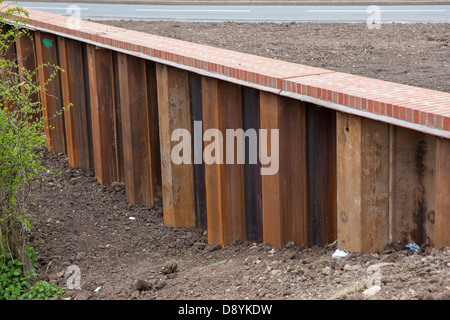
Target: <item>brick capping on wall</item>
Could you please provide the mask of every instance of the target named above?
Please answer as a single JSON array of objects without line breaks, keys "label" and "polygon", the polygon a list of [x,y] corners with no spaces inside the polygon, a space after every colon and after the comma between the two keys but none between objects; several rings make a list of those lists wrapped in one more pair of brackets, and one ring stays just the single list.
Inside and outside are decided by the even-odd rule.
[{"label": "brick capping on wall", "polygon": [[[35,10],[27,9],[29,16],[26,28],[50,33],[143,58],[215,78],[312,103],[324,107],[404,127],[445,138],[450,139],[450,93],[443,92],[364,77],[267,58],[159,36],[100,24],[88,21],[81,21],[78,29],[69,26],[72,18]],[[3,5],[0,10],[4,11],[13,6]]]}]

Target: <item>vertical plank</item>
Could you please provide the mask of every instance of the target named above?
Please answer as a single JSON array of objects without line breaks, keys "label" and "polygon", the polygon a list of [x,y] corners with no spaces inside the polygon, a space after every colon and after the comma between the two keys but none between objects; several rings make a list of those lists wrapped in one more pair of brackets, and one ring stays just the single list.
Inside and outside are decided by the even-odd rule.
[{"label": "vertical plank", "polygon": [[382,250],[389,241],[389,130],[389,125],[381,122],[341,113],[337,113],[337,204],[338,218],[337,223],[339,248],[355,252]]},{"label": "vertical plank", "polygon": [[[16,47],[18,59],[18,63],[20,70],[25,69],[31,72],[36,71],[37,64],[36,63],[35,47],[34,40],[34,32],[28,31],[29,34],[22,35],[16,39]],[[39,97],[38,93],[34,93],[30,97],[31,102],[39,102]],[[40,114],[34,114],[31,118],[32,121],[38,119],[40,116]],[[35,73],[30,80],[34,83],[37,83],[37,78]],[[26,95],[26,89],[22,85],[22,94]],[[21,82],[25,80],[21,72]]]},{"label": "vertical plank", "polygon": [[[54,70],[53,65],[59,65],[59,59],[57,37],[51,34],[36,31],[36,53],[37,63],[40,67],[38,73],[38,82],[42,89],[40,93],[40,99],[42,104],[45,132],[48,139],[47,145],[49,152],[66,153],[65,129],[64,120],[64,114],[58,115],[64,106],[62,96],[60,72],[59,71],[46,87],[44,82],[48,81]],[[41,66],[45,64],[50,64],[47,66]]]},{"label": "vertical plank", "polygon": [[112,51],[91,45],[88,45],[87,50],[88,58],[89,78],[91,113],[94,160],[95,175],[99,182],[104,185],[110,185],[118,180],[115,137],[114,129],[115,125],[114,118],[114,113],[116,109],[116,105],[114,97],[114,63]]},{"label": "vertical plank", "polygon": [[113,115],[114,121],[114,136],[115,156],[116,162],[117,182],[125,182],[124,163],[123,143],[122,132],[121,107],[120,90],[119,65],[118,52],[112,52],[113,58],[113,69],[114,87],[113,94],[114,92],[115,109]]},{"label": "vertical plank", "polygon": [[196,222],[195,224],[197,228],[207,229],[206,189],[205,180],[205,165],[203,159],[203,120],[202,87],[202,78],[199,74],[189,73],[189,82],[191,118],[191,128],[192,138],[191,142],[193,147],[193,171],[194,193],[194,199]]},{"label": "vertical plank", "polygon": [[[13,63],[17,61],[17,53],[16,42],[13,42],[14,38],[11,36],[3,40],[7,48],[2,48],[1,53],[3,54],[2,58]],[[0,77],[1,81],[6,81],[10,83],[9,86],[15,86],[15,82],[20,81],[14,77],[18,69],[14,68],[11,70],[2,70],[2,73],[0,73]],[[13,31],[13,27],[6,25],[1,25],[0,31],[3,36]],[[14,102],[3,99],[3,107],[7,110],[12,110],[14,107]]]},{"label": "vertical plank", "polygon": [[151,186],[154,205],[162,205],[162,188],[161,165],[160,143],[159,128],[158,97],[156,69],[156,63],[149,61],[145,61],[146,73],[146,82],[148,115],[147,119],[149,131],[149,135],[151,159]]},{"label": "vertical plank", "polygon": [[160,64],[156,64],[156,70],[158,89],[158,104],[161,152],[161,167],[164,220],[167,225],[188,227],[195,226],[194,192],[193,179],[193,171],[192,160],[188,163],[174,164],[171,156],[172,148],[180,142],[171,140],[172,133],[178,129],[184,129],[190,131],[191,124],[190,115],[189,88],[188,72]]},{"label": "vertical plank", "polygon": [[64,111],[65,126],[66,132],[67,152],[69,161],[69,165],[81,168],[85,171],[89,171],[92,165],[91,160],[91,145],[90,129],[91,125],[90,116],[89,85],[86,85],[85,62],[83,55],[84,46],[80,42],[69,39],[60,38],[58,44],[61,68],[66,71],[61,74],[62,94],[63,102],[66,106],[72,103],[72,105],[69,109]]},{"label": "vertical plank", "polygon": [[[241,90],[239,86],[203,76],[202,80],[203,128],[205,134],[210,129],[215,129],[223,139],[216,142],[217,137],[210,138],[213,141],[205,141],[205,174],[208,238],[209,242],[225,245],[232,243],[237,240],[246,240],[245,228],[244,165],[237,163],[237,141],[234,141],[234,155],[233,164],[226,164],[226,145],[233,142],[226,137],[226,129],[242,129],[242,109]],[[212,146],[216,146],[214,153],[209,151]],[[210,158],[215,157],[216,161]]]},{"label": "vertical plank", "polygon": [[[259,142],[256,150],[251,150],[248,140],[245,146],[245,152],[246,156],[245,161],[245,170],[244,174],[245,186],[245,201],[246,223],[246,230],[247,240],[258,241],[263,241],[262,218],[261,178],[259,156],[258,152],[259,148]],[[259,130],[259,91],[253,88],[243,87],[242,92],[243,118],[243,127],[245,131],[250,130],[255,130],[258,138]],[[256,163],[251,163],[250,152],[256,152]]]},{"label": "vertical plank", "polygon": [[[219,128],[224,135],[223,144],[224,151],[226,152],[224,159],[226,163],[220,166],[221,181],[223,220],[223,245],[230,244],[237,240],[246,241],[246,228],[245,223],[246,217],[245,212],[244,163],[238,164],[238,152],[245,153],[245,148],[238,144],[240,139],[227,134],[227,130],[243,130],[241,87],[237,85],[219,80],[218,85],[219,92],[220,124]],[[234,159],[229,156],[232,149],[234,153]],[[232,163],[228,162],[232,159]]]},{"label": "vertical plank", "polygon": [[426,243],[431,245],[434,241],[435,189],[436,137],[401,127],[393,126],[392,145],[392,185],[390,197],[392,198],[390,212],[392,217],[390,230],[391,228],[390,242],[395,242],[408,243],[412,240],[421,245]]},{"label": "vertical plank", "polygon": [[[206,198],[207,216],[208,238],[208,243],[219,243],[223,245],[223,221],[222,198],[222,191],[220,179],[221,177],[221,163],[210,163],[209,154],[204,152],[205,170],[205,178]],[[217,79],[202,77],[202,94],[203,116],[203,131],[205,132],[209,129],[220,129],[220,115],[218,81]],[[219,160],[223,155],[223,148],[217,148],[214,156]],[[217,146],[220,142],[215,140],[209,143],[205,142],[205,146],[215,142]]]},{"label": "vertical plank", "polygon": [[435,246],[450,246],[450,228],[449,230],[450,222],[450,140],[438,138],[436,148],[436,182],[435,189],[436,193],[435,198]]},{"label": "vertical plank", "polygon": [[310,246],[317,245],[323,246],[328,243],[335,241],[337,236],[336,215],[336,112],[330,109],[321,108],[311,104],[306,104],[307,142],[308,204],[308,241]]},{"label": "vertical plank", "polygon": [[151,167],[151,155],[150,136],[152,133],[148,125],[149,110],[148,103],[145,60],[119,53],[118,56],[120,87],[120,96],[123,146],[124,173],[126,189],[126,197],[128,202],[135,205],[154,205],[152,176]]},{"label": "vertical plank", "polygon": [[[63,71],[62,72],[60,77],[61,81],[61,92],[63,104],[64,106],[68,106],[71,102],[70,100],[69,77],[69,72],[72,71],[67,68],[69,64],[67,60],[66,45],[66,39],[63,37],[61,37],[58,42],[59,65]],[[74,132],[76,129],[72,116],[73,112],[66,110],[64,112],[64,119],[66,142],[66,147],[68,159],[68,164],[71,166],[76,166],[77,162],[77,153],[74,144]]]},{"label": "vertical plank", "polygon": [[[260,92],[260,128],[268,130],[279,129],[279,172],[274,175],[262,175],[263,240],[279,248],[288,242],[292,241],[297,245],[307,244],[307,206],[306,191],[307,187],[306,172],[306,130],[304,104],[298,101],[282,97],[270,93]],[[270,142],[270,130],[268,136],[268,154],[271,154],[273,147]],[[261,140],[261,149],[265,142]]]}]

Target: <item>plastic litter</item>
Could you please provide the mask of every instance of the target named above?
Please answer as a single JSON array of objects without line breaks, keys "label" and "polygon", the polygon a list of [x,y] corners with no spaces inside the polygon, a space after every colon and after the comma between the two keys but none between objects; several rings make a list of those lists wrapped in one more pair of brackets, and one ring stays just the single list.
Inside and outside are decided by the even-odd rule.
[{"label": "plastic litter", "polygon": [[97,287],[94,291],[94,293],[98,293],[102,287],[100,286],[101,287]]},{"label": "plastic litter", "polygon": [[348,255],[348,251],[347,250],[343,250],[335,249],[337,250],[333,253],[332,258],[334,259],[338,259],[344,257]]},{"label": "plastic litter", "polygon": [[130,216],[128,219],[131,220],[135,220],[137,218],[133,217]]},{"label": "plastic litter", "polygon": [[415,252],[419,250],[420,249],[420,245],[419,247],[414,241],[412,241],[408,244],[404,245],[404,247],[408,248],[413,252]]},{"label": "plastic litter", "polygon": [[337,246],[337,240],[333,242],[329,244],[328,243],[328,248],[336,248]]}]

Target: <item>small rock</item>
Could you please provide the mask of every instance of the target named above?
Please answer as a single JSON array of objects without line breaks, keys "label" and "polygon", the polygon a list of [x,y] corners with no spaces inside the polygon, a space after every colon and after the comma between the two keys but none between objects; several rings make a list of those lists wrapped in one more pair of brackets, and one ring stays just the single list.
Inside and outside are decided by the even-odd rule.
[{"label": "small rock", "polygon": [[376,295],[381,289],[381,287],[377,285],[375,285],[367,289],[362,293],[365,298],[370,298]]},{"label": "small rock", "polygon": [[283,254],[283,258],[287,260],[295,259],[296,257],[296,253],[292,251],[287,251]]},{"label": "small rock", "polygon": [[289,241],[286,245],[285,248],[290,249],[295,247],[295,243],[293,241]]},{"label": "small rock", "polygon": [[154,288],[155,290],[159,290],[163,288],[166,284],[164,281],[159,281],[155,284]]},{"label": "small rock", "polygon": [[362,268],[362,266],[358,264],[356,265],[350,266],[352,265],[346,264],[343,269],[345,270],[343,271],[356,271]]},{"label": "small rock", "polygon": [[204,250],[206,246],[206,244],[201,242],[195,242],[193,245],[194,248],[198,250]]},{"label": "small rock", "polygon": [[330,275],[331,271],[332,271],[331,267],[327,266],[326,267],[322,269],[322,274],[326,275]]},{"label": "small rock", "polygon": [[354,265],[352,267],[353,272],[354,271],[356,271],[362,268],[362,266],[358,264]]},{"label": "small rock", "polygon": [[151,289],[149,283],[144,280],[138,280],[135,285],[136,290],[141,292],[143,291],[147,291]]},{"label": "small rock", "polygon": [[216,243],[210,243],[205,247],[206,251],[211,252],[218,250],[222,249],[221,248],[221,245]]},{"label": "small rock", "polygon": [[277,275],[281,273],[281,271],[279,270],[273,270],[269,273],[272,275]]},{"label": "small rock", "polygon": [[255,258],[253,257],[247,257],[244,261],[244,263],[248,265],[249,264],[253,264],[255,260]]},{"label": "small rock", "polygon": [[162,273],[167,275],[168,274],[174,273],[177,269],[177,262],[174,260],[169,260],[162,269]]}]

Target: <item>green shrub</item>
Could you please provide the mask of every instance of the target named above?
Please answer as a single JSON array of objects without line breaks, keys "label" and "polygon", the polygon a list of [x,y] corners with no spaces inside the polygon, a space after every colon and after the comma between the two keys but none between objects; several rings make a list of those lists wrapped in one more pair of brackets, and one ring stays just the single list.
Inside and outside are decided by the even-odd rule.
[{"label": "green shrub", "polygon": [[[37,281],[34,285],[30,285],[30,281],[32,277],[39,277],[35,269],[33,269],[24,273],[22,270],[24,264],[18,259],[14,259],[10,253],[6,251],[0,254],[0,300],[43,300],[52,299],[58,296],[65,297],[68,295],[55,284],[44,281]],[[34,251],[30,246],[27,251],[34,268],[36,267],[36,257]]]},{"label": "green shrub", "polygon": [[[35,99],[37,93],[46,94],[46,87],[61,69],[57,66],[48,64],[38,66],[36,70],[31,70],[21,67],[17,57],[11,54],[11,49],[19,37],[32,37],[24,27],[27,22],[28,13],[21,8],[16,7],[0,13],[0,191],[0,299],[40,299],[51,298],[62,293],[55,285],[44,282],[39,282],[30,287],[29,281],[32,276],[37,276],[30,257],[30,249],[26,244],[27,236],[31,227],[29,216],[25,210],[25,202],[30,193],[32,182],[38,179],[42,179],[41,175],[47,171],[41,164],[42,150],[46,144],[46,136],[44,130],[44,124],[49,120],[42,117],[42,108],[40,102]],[[39,68],[51,68],[51,73],[41,86],[34,82]],[[63,112],[64,108],[57,114],[52,116],[58,116]],[[25,56],[18,59],[26,59]]]}]

